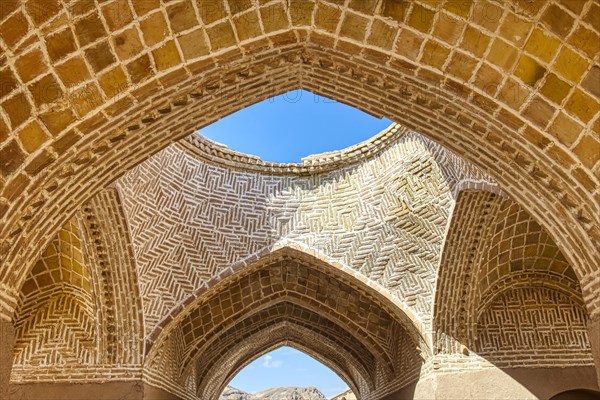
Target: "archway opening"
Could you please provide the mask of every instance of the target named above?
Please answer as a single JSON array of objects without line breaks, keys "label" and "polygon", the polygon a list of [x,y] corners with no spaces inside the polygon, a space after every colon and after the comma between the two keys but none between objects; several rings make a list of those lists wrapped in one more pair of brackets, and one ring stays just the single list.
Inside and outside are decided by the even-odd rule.
[{"label": "archway opening", "polygon": [[344,103],[301,89],[297,89],[273,96],[231,114],[201,129],[197,132],[236,151],[260,157],[263,161],[283,163],[297,163],[307,156],[344,149],[369,139],[393,124],[388,118],[376,117]]},{"label": "archway opening", "polygon": [[276,398],[282,400],[298,398],[323,399],[329,399],[349,390],[348,384],[336,373],[311,355],[293,347],[285,345],[257,357],[233,377],[221,395],[220,400],[231,400],[245,397],[252,400]]}]

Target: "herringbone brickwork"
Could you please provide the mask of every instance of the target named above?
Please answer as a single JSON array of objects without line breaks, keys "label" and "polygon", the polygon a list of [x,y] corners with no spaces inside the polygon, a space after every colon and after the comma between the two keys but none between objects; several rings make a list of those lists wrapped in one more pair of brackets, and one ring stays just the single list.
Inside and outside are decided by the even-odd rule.
[{"label": "herringbone brickwork", "polygon": [[[257,354],[284,341],[290,341],[316,354],[341,375],[348,378],[353,388],[365,398],[370,398],[372,392],[378,391],[380,396],[415,379],[418,375],[420,366],[429,355],[422,334],[416,331],[410,320],[387,299],[358,279],[353,278],[318,259],[285,246],[260,258],[227,277],[195,299],[166,326],[151,347],[147,363],[147,374],[153,383],[176,391],[186,398],[192,398],[196,393],[186,393],[180,383],[190,374],[196,374],[197,393],[200,398],[215,398],[235,372],[250,362]],[[277,335],[273,333],[274,326],[284,330]]]},{"label": "herringbone brickwork", "polygon": [[[204,161],[176,146],[169,147],[133,170],[117,182],[128,218],[138,265],[147,333],[167,313],[198,287],[225,268],[281,240],[290,240],[318,250],[332,258],[339,260],[390,291],[427,321],[430,317],[435,274],[454,189],[459,182],[470,180],[485,183],[486,177],[440,147],[418,135],[393,126],[394,133],[387,148],[360,162],[332,171],[305,176],[293,174],[281,167],[277,174],[268,173],[270,166],[264,164],[262,172],[243,171]],[[317,167],[308,158],[306,168],[325,168],[326,162]],[[209,158],[205,151],[200,156]]]},{"label": "herringbone brickwork", "polygon": [[0,47],[4,56],[0,73],[0,214],[2,314],[9,319],[17,306],[20,288],[34,264],[58,230],[84,202],[136,164],[198,128],[243,107],[287,90],[305,88],[402,123],[442,143],[487,171],[549,231],[580,278],[585,299],[595,310],[600,301],[597,271],[600,244],[599,123],[598,13],[600,8],[595,0],[568,2],[553,0],[539,4],[520,1],[427,2],[298,0],[244,3],[238,7],[233,2],[184,0],[165,3],[149,0],[88,2],[4,0],[0,16]]},{"label": "herringbone brickwork", "polygon": [[436,337],[435,349],[440,355],[457,354],[469,355],[471,351],[496,365],[511,366],[547,366],[563,364],[593,365],[585,323],[587,315],[578,281],[573,270],[546,231],[512,200],[490,192],[467,190],[459,195],[447,236],[440,268],[434,318]]}]

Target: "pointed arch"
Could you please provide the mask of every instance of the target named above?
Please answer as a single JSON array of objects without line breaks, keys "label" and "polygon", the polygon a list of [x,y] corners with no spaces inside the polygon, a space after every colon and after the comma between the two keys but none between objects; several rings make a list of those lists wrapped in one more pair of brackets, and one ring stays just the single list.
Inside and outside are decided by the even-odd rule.
[{"label": "pointed arch", "polygon": [[[260,348],[289,340],[311,350],[348,379],[366,400],[372,392],[383,393],[388,388],[417,379],[421,364],[431,355],[425,335],[405,313],[366,281],[350,274],[339,264],[333,265],[314,255],[286,245],[281,245],[229,268],[169,317],[149,339],[146,365],[147,377],[153,385],[164,385],[174,390],[195,368],[199,393],[218,393],[234,369],[244,364]],[[257,332],[263,332],[275,323],[285,328],[265,342],[258,340]],[[236,361],[224,368],[218,361],[229,357]],[[238,352],[228,353],[228,349],[234,348],[241,343],[247,343]],[[323,343],[332,343],[327,348],[335,353],[324,355]],[[303,341],[298,330],[289,326],[298,327],[307,335]],[[218,380],[210,379],[211,386],[202,378],[221,376]],[[319,345],[308,337],[322,341]]]}]

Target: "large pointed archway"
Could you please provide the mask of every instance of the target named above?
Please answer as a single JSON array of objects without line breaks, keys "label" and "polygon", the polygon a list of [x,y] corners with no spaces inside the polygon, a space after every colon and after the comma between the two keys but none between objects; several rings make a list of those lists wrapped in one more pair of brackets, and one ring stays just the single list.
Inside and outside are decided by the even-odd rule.
[{"label": "large pointed archway", "polygon": [[157,338],[148,344],[149,351],[145,365],[145,374],[151,384],[187,397],[186,390],[193,389],[193,394],[203,398],[217,398],[228,381],[257,355],[268,351],[285,343],[290,343],[316,357],[345,379],[361,399],[378,398],[418,378],[422,364],[432,355],[417,320],[403,312],[388,298],[352,275],[307,253],[288,247],[283,247],[265,255],[224,278],[191,299],[186,307],[165,321],[166,325],[158,329]]},{"label": "large pointed archway", "polygon": [[[233,6],[228,2],[213,1],[208,5],[190,0],[164,5],[157,1],[112,1],[101,5],[32,0],[3,2],[2,21],[2,46],[11,61],[1,69],[3,110],[0,125],[2,171],[1,232],[3,258],[1,272],[3,318],[11,318],[20,288],[38,256],[56,232],[85,200],[136,164],[178,138],[237,109],[285,90],[304,88],[399,122],[444,144],[494,176],[503,189],[535,216],[562,248],[580,280],[589,312],[596,315],[598,287],[595,283],[600,236],[598,188],[598,68],[593,64],[599,50],[590,45],[598,36],[596,2],[548,2],[537,8],[526,3],[398,2],[394,1],[352,2],[343,6],[327,1],[295,1]],[[41,243],[33,249],[28,243]]]}]

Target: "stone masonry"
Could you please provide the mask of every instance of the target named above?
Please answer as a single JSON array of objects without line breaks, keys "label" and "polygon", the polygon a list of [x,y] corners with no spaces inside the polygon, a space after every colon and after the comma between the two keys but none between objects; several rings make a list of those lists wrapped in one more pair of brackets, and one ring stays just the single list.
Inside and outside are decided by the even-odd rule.
[{"label": "stone masonry", "polygon": [[[547,398],[574,387],[598,390],[600,349],[600,4],[595,0],[435,0],[0,0],[0,395],[4,398],[55,398],[216,399],[233,374],[257,356],[286,343],[304,350],[335,370],[361,399],[484,397]],[[237,153],[194,134],[194,130],[256,102],[299,87],[399,122],[368,141],[342,151],[308,157],[298,164],[275,164]]]}]

